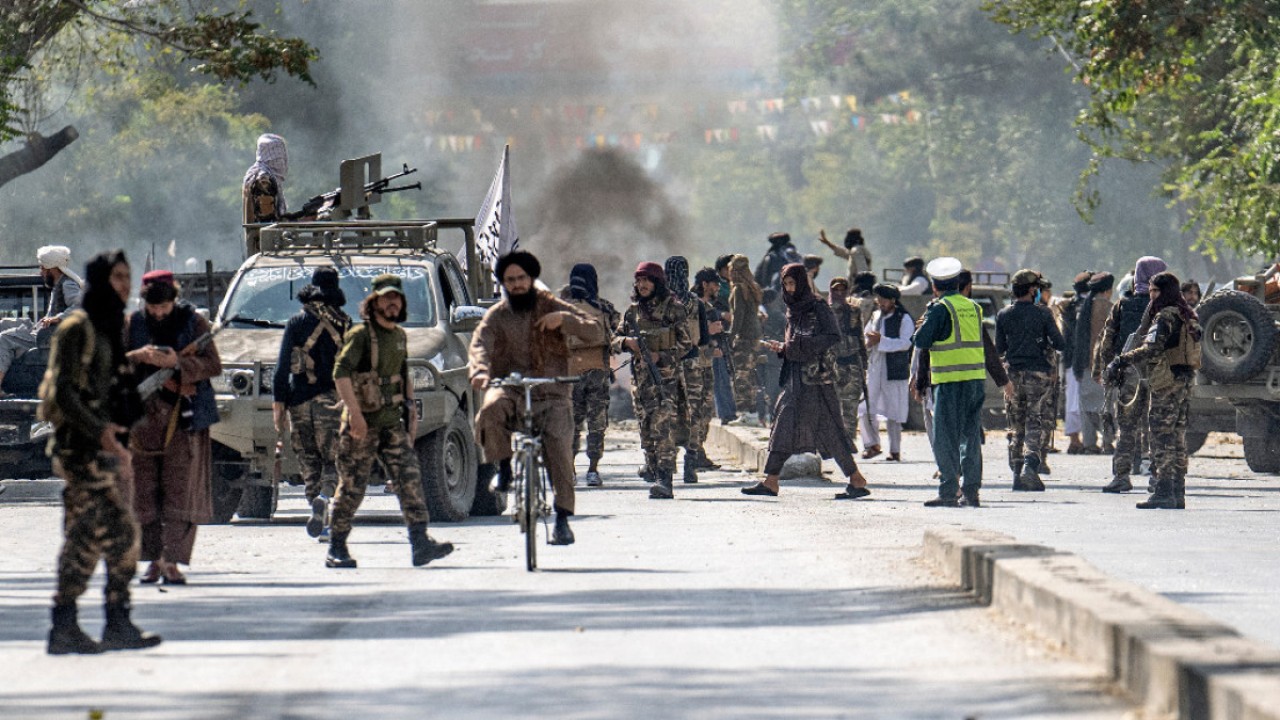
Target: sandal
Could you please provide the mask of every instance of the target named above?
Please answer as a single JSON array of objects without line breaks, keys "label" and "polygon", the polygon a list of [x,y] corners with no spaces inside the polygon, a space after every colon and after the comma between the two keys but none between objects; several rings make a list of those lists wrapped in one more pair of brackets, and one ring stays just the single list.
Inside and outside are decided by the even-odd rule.
[{"label": "sandal", "polygon": [[160,581],[162,577],[162,564],[158,561],[152,561],[144,575],[140,579],[140,584],[154,584]]},{"label": "sandal", "polygon": [[760,482],[759,482],[750,487],[741,489],[741,493],[745,495],[760,496],[765,496],[776,497],[779,493]]},{"label": "sandal", "polygon": [[180,570],[176,562],[172,564],[166,564],[163,570],[163,581],[165,585],[183,585],[187,584],[187,579]]}]

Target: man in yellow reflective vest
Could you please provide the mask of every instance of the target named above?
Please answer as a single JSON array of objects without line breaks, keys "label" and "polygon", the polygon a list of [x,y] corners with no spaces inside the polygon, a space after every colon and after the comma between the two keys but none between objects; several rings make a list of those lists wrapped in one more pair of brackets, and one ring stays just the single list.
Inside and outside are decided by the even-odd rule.
[{"label": "man in yellow reflective vest", "polygon": [[982,310],[977,304],[960,294],[958,277],[963,268],[959,259],[941,256],[929,263],[925,271],[931,278],[936,298],[927,308],[924,321],[913,337],[913,343],[917,348],[929,350],[931,378],[934,388],[933,450],[939,473],[939,496],[924,503],[928,507],[958,507],[957,486],[963,476],[961,491],[966,505],[978,508],[982,474],[982,436],[981,415],[985,392],[985,358],[982,334]]}]

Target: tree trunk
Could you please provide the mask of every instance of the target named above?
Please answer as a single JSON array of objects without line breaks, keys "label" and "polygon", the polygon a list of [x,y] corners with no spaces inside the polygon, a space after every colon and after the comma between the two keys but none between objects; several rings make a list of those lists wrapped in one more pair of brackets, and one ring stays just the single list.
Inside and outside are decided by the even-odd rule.
[{"label": "tree trunk", "polygon": [[24,147],[0,158],[0,187],[5,184],[44,165],[55,155],[78,138],[78,131],[72,126],[66,126],[56,134],[46,137],[36,133],[29,134]]}]

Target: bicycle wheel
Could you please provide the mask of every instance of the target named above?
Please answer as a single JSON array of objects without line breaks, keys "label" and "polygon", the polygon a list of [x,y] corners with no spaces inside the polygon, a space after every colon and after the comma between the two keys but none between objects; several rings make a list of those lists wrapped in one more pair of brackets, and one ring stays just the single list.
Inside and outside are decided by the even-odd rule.
[{"label": "bicycle wheel", "polygon": [[537,530],[539,510],[539,496],[540,476],[539,465],[536,455],[529,457],[524,469],[522,492],[522,524],[525,534],[526,566],[528,571],[535,571],[537,564],[536,556],[538,535]]}]

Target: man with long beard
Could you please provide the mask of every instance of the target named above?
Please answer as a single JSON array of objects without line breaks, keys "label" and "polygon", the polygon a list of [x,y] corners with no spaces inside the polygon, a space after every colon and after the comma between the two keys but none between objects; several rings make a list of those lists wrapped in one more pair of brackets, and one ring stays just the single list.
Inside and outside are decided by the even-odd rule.
[{"label": "man with long beard", "polygon": [[[528,377],[568,376],[570,353],[565,338],[573,335],[585,344],[603,344],[606,331],[597,321],[549,292],[537,289],[534,284],[541,271],[540,263],[532,253],[516,251],[499,258],[494,271],[503,286],[505,298],[489,309],[473,334],[470,348],[469,371],[472,388],[486,392],[476,418],[477,439],[484,453],[485,462],[499,464],[498,491],[507,491],[511,481],[511,430],[521,421],[522,393],[517,389],[504,387],[488,388],[488,382],[517,372]],[[556,383],[535,387],[532,392],[535,431],[541,434],[546,465],[553,486],[556,519],[551,545],[569,545],[576,541],[567,520],[575,511],[573,452],[574,429],[571,385]]]},{"label": "man with long beard", "polygon": [[[686,322],[687,315],[683,306],[673,298],[667,288],[664,267],[653,262],[641,262],[635,270],[633,300],[615,334],[613,348],[615,353],[632,352],[633,404],[640,423],[641,440],[652,481],[649,491],[650,499],[671,499],[677,447],[674,431],[676,424],[676,398],[679,392],[679,362],[693,345]],[[656,368],[657,379],[649,372],[650,363]],[[641,347],[642,342],[650,356],[646,358]]]}]

